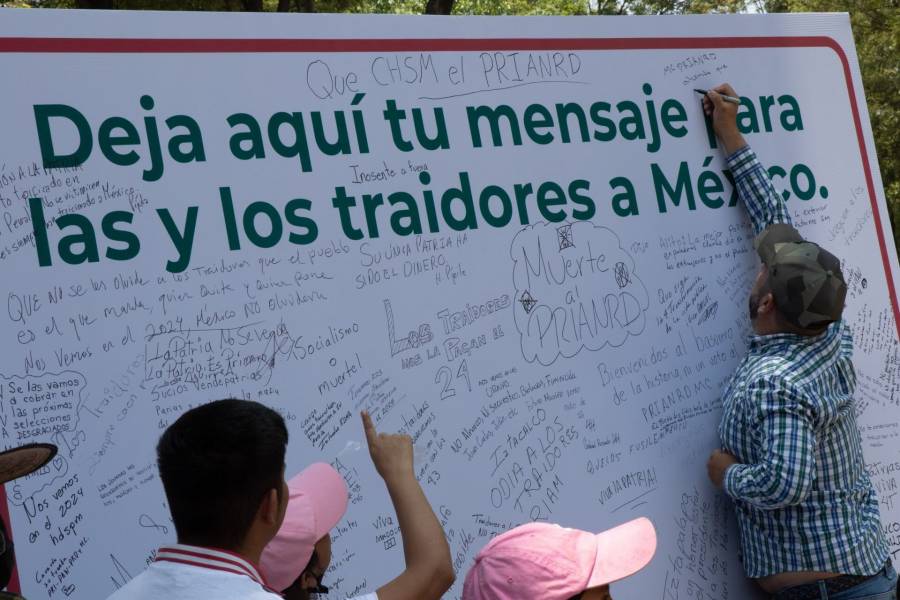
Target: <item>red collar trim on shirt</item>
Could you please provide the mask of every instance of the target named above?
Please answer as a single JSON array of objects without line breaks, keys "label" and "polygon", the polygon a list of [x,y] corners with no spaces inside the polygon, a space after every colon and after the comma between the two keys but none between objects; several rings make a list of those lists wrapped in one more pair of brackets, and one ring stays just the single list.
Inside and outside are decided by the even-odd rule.
[{"label": "red collar trim on shirt", "polygon": [[267,586],[257,567],[236,553],[220,549],[180,544],[159,547],[155,561],[171,562],[241,575],[245,575],[269,591],[276,593]]}]

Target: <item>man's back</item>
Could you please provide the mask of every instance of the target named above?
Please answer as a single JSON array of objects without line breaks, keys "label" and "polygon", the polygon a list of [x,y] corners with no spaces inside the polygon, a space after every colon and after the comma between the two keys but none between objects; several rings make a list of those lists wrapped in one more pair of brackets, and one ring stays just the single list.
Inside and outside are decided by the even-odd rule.
[{"label": "man's back", "polygon": [[197,564],[188,564],[181,562],[155,561],[148,568],[110,596],[107,600],[262,600],[281,600],[280,596],[268,591],[252,577],[244,573],[239,573],[239,568],[200,556],[194,557],[185,557],[189,560],[195,560]]},{"label": "man's back", "polygon": [[750,350],[725,392],[720,433],[724,446],[746,465],[766,465],[755,472],[746,471],[726,482],[725,488],[735,499],[747,575],[758,577],[786,571],[813,570],[869,574],[880,569],[888,554],[880,527],[877,498],[865,469],[852,398],[856,380],[851,360],[852,346],[850,331],[839,321],[817,337],[783,334],[751,337]]}]

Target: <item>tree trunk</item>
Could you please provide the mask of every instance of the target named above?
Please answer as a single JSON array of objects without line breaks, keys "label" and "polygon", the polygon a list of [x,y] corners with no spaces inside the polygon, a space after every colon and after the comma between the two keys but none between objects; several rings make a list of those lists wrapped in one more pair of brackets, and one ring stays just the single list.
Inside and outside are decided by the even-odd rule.
[{"label": "tree trunk", "polygon": [[438,15],[451,15],[455,0],[427,0],[425,11],[425,14]]},{"label": "tree trunk", "polygon": [[314,0],[297,0],[298,11],[304,13],[310,13],[315,12]]},{"label": "tree trunk", "polygon": [[83,9],[114,9],[114,0],[76,0],[76,8]]},{"label": "tree trunk", "polygon": [[242,0],[243,10],[247,12],[263,12],[263,0]]},{"label": "tree trunk", "polygon": [[289,12],[290,8],[290,0],[279,0],[277,7],[277,12]]}]

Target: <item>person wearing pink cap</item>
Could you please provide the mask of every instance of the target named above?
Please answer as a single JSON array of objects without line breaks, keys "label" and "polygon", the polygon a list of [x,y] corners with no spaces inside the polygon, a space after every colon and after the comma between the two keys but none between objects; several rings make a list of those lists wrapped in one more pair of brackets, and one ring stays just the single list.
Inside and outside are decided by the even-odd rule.
[{"label": "person wearing pink cap", "polygon": [[492,539],[478,554],[465,579],[462,600],[611,600],[609,584],[634,574],[649,563],[656,551],[656,534],[652,523],[647,518],[639,518],[598,534],[545,523],[529,523],[510,530]]},{"label": "person wearing pink cap", "polygon": [[[377,433],[369,415],[363,412],[362,419],[370,455],[378,473],[384,480],[398,517],[406,564],[405,571],[375,592],[353,600],[437,600],[447,591],[454,581],[450,552],[443,530],[414,474],[412,439],[406,435]],[[329,465],[316,462],[288,481],[289,498],[284,520],[276,535],[263,550],[260,562],[261,571],[269,585],[282,592],[286,600],[306,600],[311,594],[328,593],[328,588],[322,584],[322,578],[331,561],[331,542],[329,531],[336,526],[347,510],[348,490],[342,476]]]},{"label": "person wearing pink cap", "polygon": [[343,477],[327,463],[313,463],[287,482],[289,492],[287,509],[284,520],[276,535],[263,550],[260,562],[261,571],[270,585],[278,591],[290,591],[287,597],[296,596],[300,589],[321,587],[320,574],[315,570],[322,554],[330,554],[330,543],[326,549],[324,540],[330,541],[329,531],[336,526],[345,513],[348,502],[348,489]]}]

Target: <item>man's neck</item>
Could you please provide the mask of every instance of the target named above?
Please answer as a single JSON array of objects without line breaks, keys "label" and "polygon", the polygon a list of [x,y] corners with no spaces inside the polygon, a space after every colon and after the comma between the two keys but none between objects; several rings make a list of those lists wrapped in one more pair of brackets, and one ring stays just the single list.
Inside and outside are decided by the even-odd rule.
[{"label": "man's neck", "polygon": [[806,329],[773,325],[769,326],[754,324],[753,329],[755,335],[760,336],[783,334],[792,334],[807,337],[816,337],[826,332],[828,328]]},{"label": "man's neck", "polygon": [[259,566],[263,547],[254,545],[253,547],[244,547],[232,550],[237,554],[255,566]]},{"label": "man's neck", "polygon": [[258,567],[260,560],[262,549],[257,544],[247,543],[237,547],[231,547],[220,545],[197,542],[197,541],[179,539],[178,542],[180,544],[232,553],[237,555],[253,565]]}]

